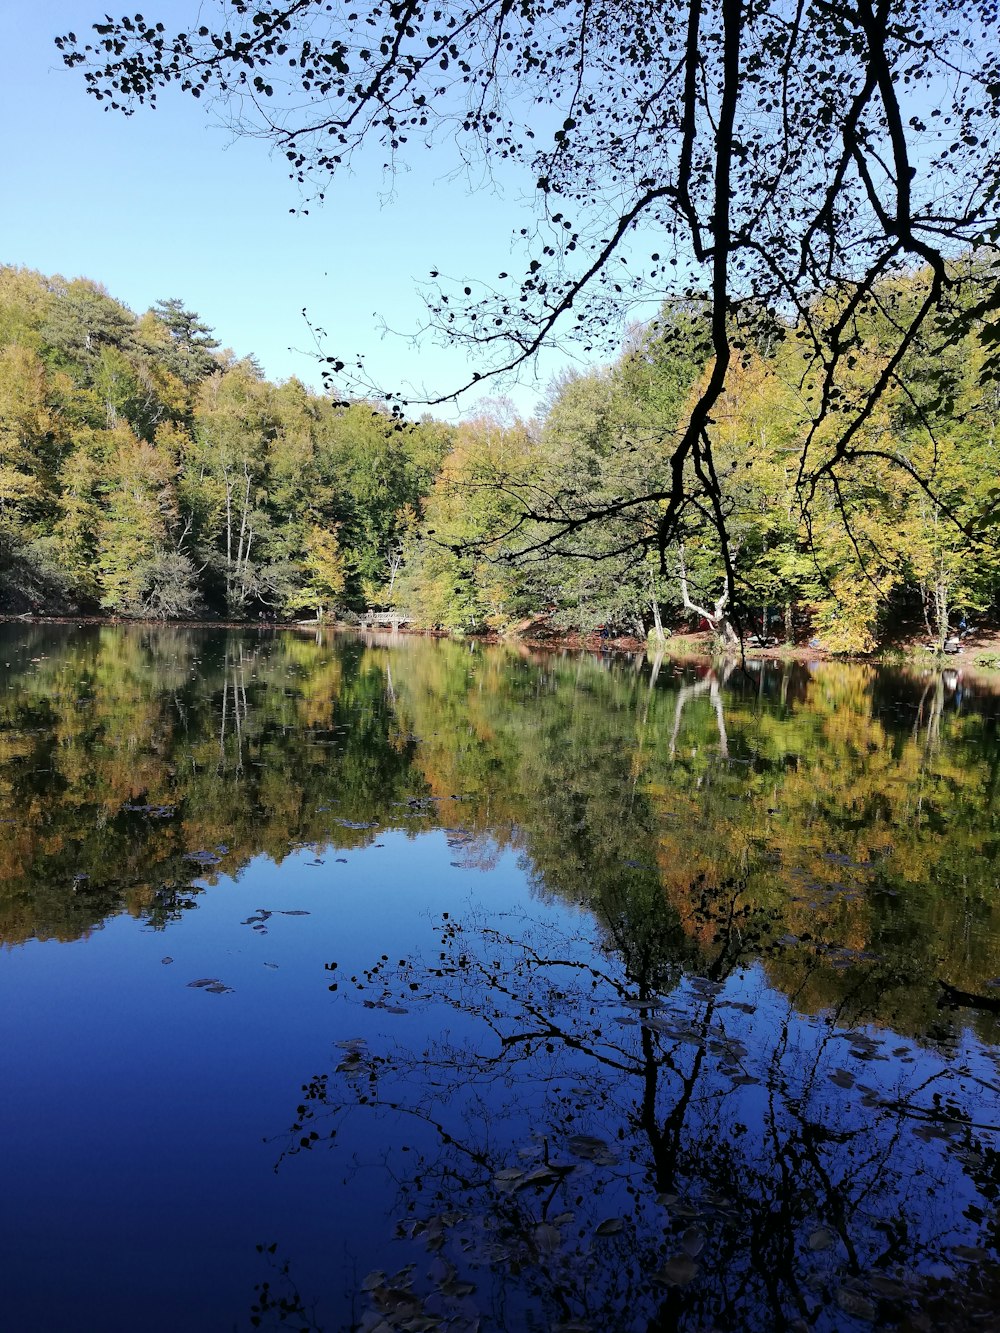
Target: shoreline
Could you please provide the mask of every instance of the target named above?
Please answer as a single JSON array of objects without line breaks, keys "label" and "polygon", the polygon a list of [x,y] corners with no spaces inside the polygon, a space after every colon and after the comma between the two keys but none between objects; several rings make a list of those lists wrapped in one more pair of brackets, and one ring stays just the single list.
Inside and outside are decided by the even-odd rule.
[{"label": "shoreline", "polygon": [[[646,655],[677,659],[713,659],[712,636],[708,631],[668,635],[662,642],[630,636],[605,638],[600,634],[569,631],[563,633],[502,635],[496,632],[468,634],[406,626],[396,630],[370,629],[345,623],[195,619],[172,620],[91,615],[1,614],[0,624],[135,627],[163,629],[242,630],[252,632],[313,632],[317,629],[333,632],[370,633],[478,642],[493,645],[523,646],[533,651],[578,651],[602,654]],[[976,634],[957,653],[941,654],[926,647],[924,640],[902,640],[887,644],[868,654],[834,654],[820,646],[778,644],[767,647],[746,647],[745,660],[812,662],[842,661],[887,666],[949,667],[982,671],[1000,670],[1000,631],[987,630]]]}]

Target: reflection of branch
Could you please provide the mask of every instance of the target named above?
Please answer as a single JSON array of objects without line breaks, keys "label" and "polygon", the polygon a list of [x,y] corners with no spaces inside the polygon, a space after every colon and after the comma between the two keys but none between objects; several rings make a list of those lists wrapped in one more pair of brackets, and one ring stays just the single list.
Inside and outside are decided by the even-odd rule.
[{"label": "reflection of branch", "polygon": [[[487,1257],[512,1304],[501,1329],[523,1328],[526,1303],[537,1326],[582,1319],[597,1327],[619,1327],[626,1308],[634,1328],[786,1326],[791,1315],[813,1325],[823,1299],[812,1287],[824,1264],[811,1240],[819,1221],[829,1227],[855,1276],[896,1262],[906,1269],[938,1251],[955,1232],[941,1219],[941,1239],[929,1238],[923,1190],[931,1180],[941,1201],[966,1198],[947,1173],[965,1171],[967,1163],[947,1150],[935,1157],[920,1134],[928,1122],[974,1127],[961,1102],[997,1089],[941,1062],[914,1084],[880,1078],[871,1064],[872,1089],[835,1063],[834,1045],[843,1037],[868,1048],[859,1058],[879,1059],[872,1048],[893,1039],[843,1031],[835,1011],[810,1020],[770,991],[748,1004],[746,961],[768,927],[739,880],[714,888],[697,883],[701,911],[721,948],[699,979],[672,983],[666,930],[623,904],[609,915],[601,958],[587,936],[524,925],[525,939],[445,920],[439,929],[441,952],[421,977],[414,964],[379,962],[365,976],[364,988],[377,995],[430,1003],[461,1015],[463,1039],[438,1038],[421,1052],[399,1047],[372,1059],[369,1078],[359,1079],[347,1068],[340,1092],[322,1076],[292,1131],[298,1136],[321,1107],[341,1117],[358,1108],[415,1119],[434,1131],[434,1146],[414,1153],[401,1175],[387,1162],[400,1190],[406,1236],[426,1242],[451,1272]],[[913,1102],[932,1082],[946,1116]],[[700,1269],[681,1246],[712,1246],[711,1260]],[[766,1086],[767,1108],[761,1119],[757,1091],[744,1093],[743,1084]],[[675,1271],[689,1272],[690,1286],[669,1287]],[[620,1044],[606,1038],[611,1021],[623,1024]],[[666,1272],[667,1295],[656,1287],[656,1272]],[[430,1013],[428,1031],[439,1030],[439,1011]],[[628,1016],[608,1016],[610,1007],[629,1007]]]},{"label": "reflection of branch", "polygon": [[1000,1013],[1000,996],[996,997],[979,995],[962,990],[953,986],[939,978],[938,983],[944,993],[939,999],[938,1007],[950,1006],[955,1007],[970,1008],[992,1013]]},{"label": "reflection of branch", "polygon": [[706,692],[710,687],[710,677],[706,676],[694,684],[681,686],[678,691],[675,709],[674,723],[669,746],[669,758],[674,759],[683,710],[690,699]]},{"label": "reflection of branch", "polygon": [[728,736],[726,730],[722,700],[718,682],[713,671],[710,692],[710,698],[714,707],[719,735],[721,758],[729,760]]}]

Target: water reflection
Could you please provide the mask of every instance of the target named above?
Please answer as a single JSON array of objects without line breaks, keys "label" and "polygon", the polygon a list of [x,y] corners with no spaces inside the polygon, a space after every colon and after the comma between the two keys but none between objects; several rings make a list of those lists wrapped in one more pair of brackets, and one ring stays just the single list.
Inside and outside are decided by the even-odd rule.
[{"label": "water reflection", "polygon": [[772,924],[748,904],[742,883],[698,889],[700,915],[721,946],[706,975],[678,978],[668,909],[645,911],[633,931],[619,918],[596,956],[591,937],[521,920],[516,927],[443,921],[433,962],[377,963],[357,981],[366,1005],[426,1016],[425,1029],[447,1034],[413,1050],[397,1037],[379,1047],[346,1041],[337,1068],[312,1078],[289,1137],[288,1155],[324,1146],[386,1145],[382,1171],[395,1181],[401,1271],[369,1273],[363,1329],[420,1327],[591,1330],[838,1328],[861,1324],[931,1329],[995,1327],[998,1083],[995,1055],[965,1036],[924,1048],[871,1023],[846,1026],[836,1012],[804,1021],[792,997],[775,992],[755,957]]},{"label": "water reflection", "polygon": [[[421,924],[390,955],[303,976],[289,1018],[342,1042],[328,1067],[299,1070],[306,1089],[278,1173],[302,1169],[309,1149],[328,1148],[352,1200],[374,1201],[398,1233],[399,1266],[358,1273],[346,1300],[322,1291],[299,1296],[278,1252],[251,1315],[265,1327],[317,1304],[314,1326],[384,1328],[699,1329],[989,1327],[997,1288],[1000,959],[997,805],[999,700],[986,685],[949,670],[922,675],[850,665],[756,664],[749,671],[387,638],[18,626],[4,629],[0,669],[0,941],[80,941],[126,912],[156,932],[197,920],[215,885],[258,864],[328,867],[401,831],[429,877],[456,868],[486,886],[515,855],[534,901],[523,913],[498,920],[487,902],[441,920],[433,945]],[[304,907],[272,898],[241,913],[239,936],[310,927]],[[227,964],[187,982],[222,1007],[236,998]],[[253,1039],[223,1026],[226,1042]]]}]

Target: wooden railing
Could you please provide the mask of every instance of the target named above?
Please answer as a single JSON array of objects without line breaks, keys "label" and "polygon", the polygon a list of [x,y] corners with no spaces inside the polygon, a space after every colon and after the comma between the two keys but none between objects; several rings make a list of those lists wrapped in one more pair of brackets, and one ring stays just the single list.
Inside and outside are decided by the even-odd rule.
[{"label": "wooden railing", "polygon": [[405,613],[393,611],[389,612],[373,611],[366,610],[360,614],[360,623],[363,628],[390,628],[393,632],[410,623],[411,618]]}]

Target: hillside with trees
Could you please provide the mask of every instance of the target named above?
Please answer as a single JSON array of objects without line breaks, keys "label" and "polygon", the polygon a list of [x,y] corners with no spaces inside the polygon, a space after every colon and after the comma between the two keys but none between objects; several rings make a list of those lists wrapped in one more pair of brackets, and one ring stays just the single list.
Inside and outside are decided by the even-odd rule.
[{"label": "hillside with trees", "polygon": [[[178,299],[163,300],[138,317],[97,283],[0,268],[0,605],[7,613],[77,611],[137,618],[284,619],[343,616],[366,607],[396,608],[420,626],[505,633],[533,618],[553,630],[660,635],[672,626],[709,623],[721,639],[761,630],[780,640],[816,637],[831,651],[867,651],[902,623],[941,643],[960,618],[993,617],[1000,588],[996,519],[1000,517],[1000,383],[982,373],[987,351],[974,320],[941,352],[944,330],[932,324],[914,343],[853,442],[849,473],[822,473],[805,508],[800,487],[845,412],[869,396],[897,323],[923,300],[932,275],[919,269],[885,279],[853,314],[859,331],[832,388],[816,376],[799,326],[774,319],[767,334],[744,345],[707,427],[718,472],[726,540],[699,490],[694,459],[674,537],[660,552],[662,499],[651,498],[669,485],[673,447],[714,365],[709,302],[667,302],[656,322],[635,328],[615,363],[558,379],[537,419],[522,421],[498,399],[458,427],[425,418],[409,423],[365,400],[346,403],[292,381],[270,384],[255,361],[220,349],[208,326]],[[988,250],[964,261],[969,302],[996,282],[996,254]],[[813,399],[831,395],[826,427],[815,430]],[[559,541],[539,510],[568,517]],[[574,526],[568,516],[599,511],[605,520]]]},{"label": "hillside with trees", "polygon": [[[429,503],[460,557],[459,567],[430,546],[411,587],[428,614],[498,624],[541,606],[568,621],[656,628],[661,603],[672,601],[732,642],[748,624],[777,618],[794,633],[796,603],[808,606],[825,647],[865,650],[899,614],[943,641],[952,609],[992,603],[996,390],[1000,367],[1000,90],[993,0],[837,0],[809,7],[776,0],[524,4],[378,0],[356,9],[316,0],[217,0],[152,17],[109,15],[55,39],[64,63],[108,112],[146,115],[176,92],[212,108],[235,133],[267,141],[311,203],[361,164],[408,170],[433,148],[474,188],[520,189],[526,223],[468,272],[428,272],[421,331],[467,352],[468,376],[425,397],[430,406],[533,364],[544,349],[573,351],[584,365],[617,353],[626,320],[662,309],[662,319],[608,375],[564,385],[532,440],[512,431],[498,465],[490,428],[469,434]],[[371,392],[362,357],[355,372],[345,355],[328,357],[326,369]],[[497,577],[493,554],[518,556],[518,578]],[[406,407],[396,385],[381,385],[387,400]]]},{"label": "hillside with trees", "polygon": [[[411,543],[402,592],[424,618],[452,625],[480,622],[501,630],[544,608],[557,627],[659,635],[663,623],[708,623],[722,640],[761,630],[781,641],[813,636],[833,652],[866,652],[901,625],[940,644],[963,618],[994,617],[1000,586],[996,523],[1000,518],[1000,383],[983,370],[990,350],[975,319],[949,339],[940,315],[912,342],[874,408],[853,434],[847,470],[826,470],[823,461],[845,418],[869,400],[899,326],[925,298],[934,277],[925,269],[885,278],[853,312],[855,331],[832,386],[816,372],[802,323],[773,319],[767,335],[744,342],[706,429],[719,479],[720,524],[701,482],[697,459],[687,459],[680,482],[685,495],[668,542],[662,543],[662,516],[672,482],[673,449],[713,369],[708,303],[669,302],[650,326],[637,327],[624,353],[608,368],[566,376],[553,388],[543,419],[530,425],[482,423],[462,427],[426,502],[431,541]],[[986,250],[963,260],[963,284],[970,306],[997,285],[996,253]],[[816,298],[816,319],[836,320],[832,298]],[[830,399],[820,427],[815,426],[815,401],[824,394]],[[803,503],[803,477],[815,477]]]},{"label": "hillside with trees", "polygon": [[0,607],[8,612],[78,610],[132,617],[178,618],[205,615],[234,619],[303,616],[382,599],[390,593],[401,540],[413,527],[449,441],[449,429],[431,421],[407,426],[363,403],[339,404],[294,380],[269,384],[252,356],[240,358],[220,348],[210,329],[178,299],[163,300],[138,317],[93,280],[56,278],[6,266],[0,269]]}]

